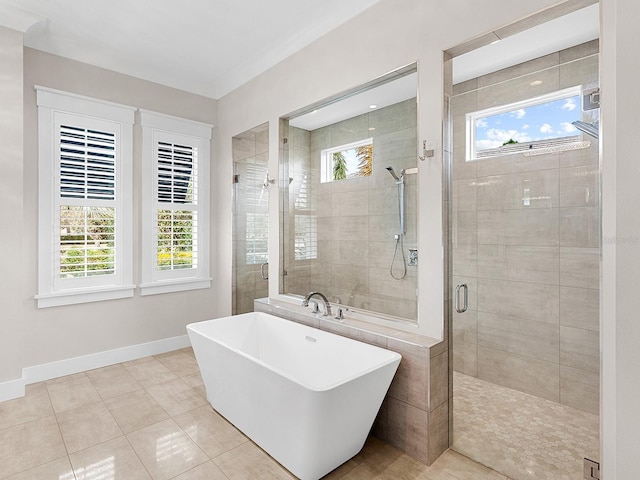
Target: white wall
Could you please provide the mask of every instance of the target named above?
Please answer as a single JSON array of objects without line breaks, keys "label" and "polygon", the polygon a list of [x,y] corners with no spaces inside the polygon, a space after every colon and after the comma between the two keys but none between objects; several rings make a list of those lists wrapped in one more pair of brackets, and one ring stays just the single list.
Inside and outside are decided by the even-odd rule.
[{"label": "white wall", "polygon": [[[34,297],[37,291],[37,114],[35,84],[204,122],[216,124],[217,101],[34,50],[23,48],[22,33],[0,28],[0,56],[2,71],[0,82],[0,150],[1,170],[0,187],[5,215],[0,240],[0,249],[3,253],[0,325],[0,383],[21,378],[22,368],[35,366],[185,335],[188,323],[213,317],[216,312],[214,305],[215,278],[211,289],[141,297],[138,290],[133,298],[68,306],[37,309]],[[140,234],[141,132],[137,123],[134,133],[134,259],[140,259]],[[134,282],[140,283],[140,264],[134,260]],[[211,225],[216,224],[215,213]]]},{"label": "white wall", "polygon": [[[219,238],[220,251],[219,264],[222,279],[216,302],[219,308],[230,311],[231,285],[231,184],[226,180],[232,176],[231,153],[231,137],[266,121],[270,121],[270,176],[277,177],[278,118],[302,107],[375,78],[399,67],[418,61],[419,87],[418,144],[424,139],[440,152],[442,133],[442,90],[443,51],[468,39],[507,24],[558,1],[552,0],[532,0],[525,2],[511,2],[507,0],[487,0],[469,15],[469,0],[439,1],[411,0],[383,0],[362,14],[233,92],[220,99],[218,116],[220,128],[218,151],[220,179],[218,186],[218,205],[221,212]],[[419,176],[420,204],[419,252],[421,266],[419,276],[419,318],[425,334],[442,339],[443,327],[443,248],[441,235],[442,215],[441,204],[442,160],[439,154],[436,159],[421,163]],[[277,292],[278,259],[270,258],[270,292]],[[277,225],[276,190],[271,188],[273,204],[271,225]],[[278,252],[277,230],[271,229],[270,251]]]},{"label": "white wall", "polygon": [[638,152],[638,129],[640,125],[640,65],[638,61],[640,38],[638,23],[640,16],[640,3],[636,0],[601,0],[602,25],[602,47],[601,84],[603,105],[601,110],[602,132],[602,215],[603,247],[601,321],[602,367],[602,439],[603,479],[608,480],[623,480],[639,478],[640,474],[640,314],[638,307],[638,279],[640,275],[640,163]]},{"label": "white wall", "polygon": [[23,225],[23,206],[22,185],[23,177],[22,120],[23,60],[22,33],[0,26],[0,96],[0,175],[0,202],[3,214],[0,239],[1,270],[0,277],[0,383],[20,377],[22,362],[22,326],[24,312],[23,271],[22,259]]}]

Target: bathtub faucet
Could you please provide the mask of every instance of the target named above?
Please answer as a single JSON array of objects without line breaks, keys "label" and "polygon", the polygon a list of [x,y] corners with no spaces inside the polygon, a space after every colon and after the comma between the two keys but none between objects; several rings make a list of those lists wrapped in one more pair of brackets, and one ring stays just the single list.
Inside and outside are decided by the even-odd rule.
[{"label": "bathtub faucet", "polygon": [[322,316],[328,316],[332,314],[330,305],[328,300],[326,296],[320,292],[312,291],[307,294],[304,298],[302,302],[302,306],[307,307],[309,304],[309,300],[314,296],[318,296],[322,299],[324,306],[325,312]]}]

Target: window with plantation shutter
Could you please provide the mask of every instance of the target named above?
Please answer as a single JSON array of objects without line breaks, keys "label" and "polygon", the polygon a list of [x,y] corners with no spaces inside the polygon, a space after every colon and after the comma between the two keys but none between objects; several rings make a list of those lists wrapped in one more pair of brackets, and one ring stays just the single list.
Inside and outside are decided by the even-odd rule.
[{"label": "window with plantation shutter", "polygon": [[246,248],[245,261],[247,265],[268,263],[268,197],[267,184],[268,171],[266,162],[249,160],[243,163],[246,169],[246,193],[243,200],[245,204],[245,234]]},{"label": "window with plantation shutter", "polygon": [[208,218],[209,188],[208,184],[211,126],[204,124],[152,112],[141,111],[141,122],[143,129],[143,272],[142,295],[209,287],[209,225]]},{"label": "window with plantation shutter", "polygon": [[128,297],[133,295],[131,256],[131,203],[132,140],[133,108],[44,88],[37,87],[39,130],[39,289],[37,297],[39,307],[44,307]]},{"label": "window with plantation shutter", "polygon": [[317,259],[318,236],[316,209],[317,209],[316,200],[317,195],[312,191],[311,172],[303,170],[301,172],[301,178],[300,185],[295,195],[293,212],[294,214],[294,260],[313,260]]}]

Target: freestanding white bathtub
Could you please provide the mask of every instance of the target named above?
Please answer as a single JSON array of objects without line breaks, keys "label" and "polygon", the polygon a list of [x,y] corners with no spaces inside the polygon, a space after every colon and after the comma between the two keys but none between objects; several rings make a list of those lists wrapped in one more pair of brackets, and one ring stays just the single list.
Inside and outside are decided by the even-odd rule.
[{"label": "freestanding white bathtub", "polygon": [[357,454],[362,448],[401,359],[400,354],[260,312],[256,312],[190,324],[187,329],[205,385],[208,399],[214,408],[292,473],[303,480],[317,480]]}]

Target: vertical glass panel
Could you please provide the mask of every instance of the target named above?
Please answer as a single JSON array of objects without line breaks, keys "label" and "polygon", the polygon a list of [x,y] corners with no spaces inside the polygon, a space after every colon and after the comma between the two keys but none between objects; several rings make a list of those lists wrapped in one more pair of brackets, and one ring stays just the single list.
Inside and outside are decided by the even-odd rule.
[{"label": "vertical glass panel", "polygon": [[233,288],[232,311],[234,315],[253,311],[253,300],[268,296],[268,244],[269,222],[268,208],[270,188],[274,188],[268,177],[268,164],[269,134],[267,123],[232,137],[234,175],[233,226]]},{"label": "vertical glass panel", "polygon": [[382,318],[408,324],[417,323],[417,265],[408,263],[409,249],[417,250],[417,173],[417,109],[415,64],[358,89],[306,108],[281,122],[281,170],[282,174],[281,225],[283,275],[279,291],[284,294],[305,295],[311,290],[323,292],[331,302],[378,314]]},{"label": "vertical glass panel", "polygon": [[[598,110],[583,111],[576,92],[598,85],[598,41],[560,51],[554,64],[541,70],[538,58],[458,86],[451,98],[452,153],[449,182],[449,264],[452,305],[450,316],[452,347],[453,413],[452,448],[514,480],[582,478],[583,457],[599,459],[599,260],[600,252],[598,139],[574,129],[573,121],[595,122]],[[469,154],[468,129],[475,129],[475,154]],[[467,311],[463,307],[465,289],[468,293]],[[486,105],[490,105],[495,114],[487,115]]]}]

